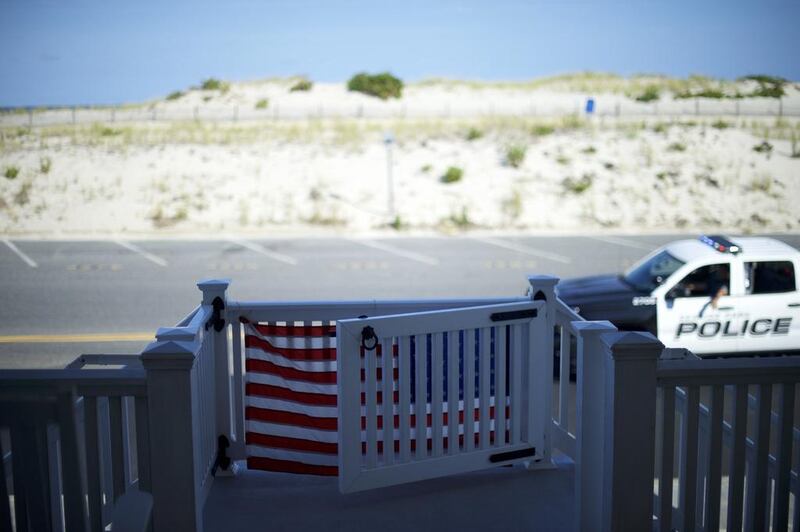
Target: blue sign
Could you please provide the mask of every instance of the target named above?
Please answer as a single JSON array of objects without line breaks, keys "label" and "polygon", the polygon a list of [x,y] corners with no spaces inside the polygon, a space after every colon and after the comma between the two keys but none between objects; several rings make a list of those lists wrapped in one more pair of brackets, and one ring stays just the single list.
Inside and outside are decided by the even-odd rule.
[{"label": "blue sign", "polygon": [[585,112],[588,114],[592,114],[594,112],[595,102],[593,98],[588,98],[586,104]]}]

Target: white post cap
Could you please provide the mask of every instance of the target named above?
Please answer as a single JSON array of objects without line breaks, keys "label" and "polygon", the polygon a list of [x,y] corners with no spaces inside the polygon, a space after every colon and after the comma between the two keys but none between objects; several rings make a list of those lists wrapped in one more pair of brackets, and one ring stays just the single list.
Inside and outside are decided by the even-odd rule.
[{"label": "white post cap", "polygon": [[204,280],[197,283],[198,288],[203,292],[202,305],[211,305],[216,297],[219,297],[225,300],[225,292],[230,284],[231,280],[229,279],[207,279],[209,280]]}]

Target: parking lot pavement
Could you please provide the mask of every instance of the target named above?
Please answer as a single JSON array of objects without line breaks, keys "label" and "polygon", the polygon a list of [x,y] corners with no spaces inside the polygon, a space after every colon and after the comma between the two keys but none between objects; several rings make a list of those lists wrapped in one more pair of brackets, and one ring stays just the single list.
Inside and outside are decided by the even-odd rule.
[{"label": "parking lot pavement", "polygon": [[[202,278],[231,278],[230,298],[245,300],[346,299],[513,296],[526,292],[526,274],[535,273],[567,277],[622,271],[657,246],[682,237],[678,235],[612,236],[544,236],[494,235],[489,237],[279,238],[121,241],[117,240],[69,241],[0,240],[0,367],[59,367],[83,353],[138,353],[158,327],[173,325],[200,303],[200,294],[195,285]],[[800,235],[776,235],[780,239],[800,249]]]}]

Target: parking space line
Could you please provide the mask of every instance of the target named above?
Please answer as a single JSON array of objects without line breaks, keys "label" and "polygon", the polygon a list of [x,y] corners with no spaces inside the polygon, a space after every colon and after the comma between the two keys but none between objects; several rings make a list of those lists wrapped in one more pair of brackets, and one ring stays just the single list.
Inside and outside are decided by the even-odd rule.
[{"label": "parking space line", "polygon": [[129,342],[148,341],[154,339],[154,332],[111,333],[64,334],[62,334],[0,335],[0,344],[15,343],[73,343],[96,342]]},{"label": "parking space line", "polygon": [[414,252],[395,247],[384,243],[372,240],[367,240],[347,238],[348,241],[395,255],[401,257],[428,265],[433,266],[437,266],[439,263],[438,259]]},{"label": "parking space line", "polygon": [[38,264],[24,253],[20,250],[17,247],[14,243],[7,239],[3,239],[3,243],[30,267],[33,268],[37,268]]},{"label": "parking space line", "polygon": [[258,244],[244,240],[232,239],[228,239],[229,242],[260,254],[271,259],[291,265],[297,265],[298,261],[294,258],[286,255],[269,250]]},{"label": "parking space line", "polygon": [[622,238],[607,236],[588,236],[586,237],[598,241],[617,245],[621,246],[650,251],[653,249],[653,246],[649,246],[641,244],[637,242],[632,241]]},{"label": "parking space line", "polygon": [[157,256],[152,254],[133,244],[122,240],[115,240],[114,242],[124,248],[129,250],[142,256],[146,259],[160,266],[165,267],[169,264],[167,261]]},{"label": "parking space line", "polygon": [[568,257],[536,248],[531,247],[526,245],[518,244],[498,239],[486,237],[467,237],[474,240],[487,244],[517,252],[546,259],[549,260],[566,264],[569,264],[573,261]]}]

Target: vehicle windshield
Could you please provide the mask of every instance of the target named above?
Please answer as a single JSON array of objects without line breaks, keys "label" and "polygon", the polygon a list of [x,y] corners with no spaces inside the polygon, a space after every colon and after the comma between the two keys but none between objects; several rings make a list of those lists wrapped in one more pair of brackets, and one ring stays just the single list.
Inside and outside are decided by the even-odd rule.
[{"label": "vehicle windshield", "polygon": [[650,292],[662,283],[678,269],[685,264],[671,255],[666,251],[662,251],[635,265],[624,274],[623,278],[627,283],[640,290]]}]

